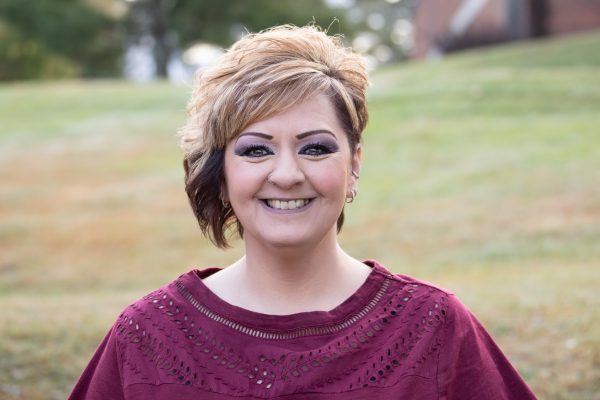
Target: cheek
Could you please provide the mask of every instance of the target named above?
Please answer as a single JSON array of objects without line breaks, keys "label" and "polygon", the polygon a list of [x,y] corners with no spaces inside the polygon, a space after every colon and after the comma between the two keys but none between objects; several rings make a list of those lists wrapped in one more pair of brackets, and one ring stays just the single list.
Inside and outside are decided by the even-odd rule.
[{"label": "cheek", "polygon": [[346,177],[346,172],[345,164],[339,162],[331,163],[324,164],[321,168],[311,171],[309,179],[317,191],[324,195],[337,198],[345,198],[346,194],[346,188],[347,184]]},{"label": "cheek", "polygon": [[225,177],[228,182],[242,182],[247,179],[253,175],[250,168],[244,168],[244,166],[240,164],[232,162],[226,165],[225,170]]},{"label": "cheek", "polygon": [[238,193],[241,194],[253,192],[257,190],[263,180],[263,173],[261,172],[261,168],[256,165],[250,165],[247,163],[241,163],[230,160],[225,165],[225,178],[227,185],[227,191],[230,197]]}]

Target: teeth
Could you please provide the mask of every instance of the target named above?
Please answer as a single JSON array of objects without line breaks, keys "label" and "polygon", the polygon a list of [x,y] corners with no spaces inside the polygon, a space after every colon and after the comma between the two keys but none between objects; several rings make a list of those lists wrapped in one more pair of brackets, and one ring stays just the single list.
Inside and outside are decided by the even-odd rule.
[{"label": "teeth", "polygon": [[270,199],[266,201],[268,205],[272,208],[285,210],[290,209],[294,209],[302,207],[309,203],[309,200],[305,199],[291,200],[287,201],[277,200],[272,200]]}]

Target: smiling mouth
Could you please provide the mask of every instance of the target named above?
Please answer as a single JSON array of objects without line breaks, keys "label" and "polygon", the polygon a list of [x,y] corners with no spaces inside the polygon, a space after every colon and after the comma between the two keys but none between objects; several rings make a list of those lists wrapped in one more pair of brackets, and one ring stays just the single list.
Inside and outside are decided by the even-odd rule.
[{"label": "smiling mouth", "polygon": [[304,207],[310,203],[313,199],[304,199],[286,200],[270,199],[266,199],[262,201],[264,201],[267,206],[274,209],[283,210],[287,210],[296,209]]}]

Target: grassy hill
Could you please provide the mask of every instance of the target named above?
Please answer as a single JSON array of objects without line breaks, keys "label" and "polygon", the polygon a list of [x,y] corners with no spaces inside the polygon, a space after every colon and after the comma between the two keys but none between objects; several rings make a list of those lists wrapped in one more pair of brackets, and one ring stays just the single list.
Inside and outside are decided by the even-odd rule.
[{"label": "grassy hill", "polygon": [[[600,33],[592,34],[464,52],[434,64],[416,63],[382,69],[374,74],[370,100],[371,119],[364,137],[365,157],[357,201],[347,207],[347,222],[341,235],[342,245],[357,258],[377,258],[394,271],[432,281],[457,293],[484,323],[541,399],[600,399],[600,297],[600,129]],[[121,308],[193,266],[226,265],[241,255],[240,245],[227,252],[215,250],[199,233],[183,191],[181,160],[174,131],[183,124],[189,88],[159,84],[140,86],[118,81],[4,84],[0,88],[0,307],[0,399],[63,399]]]}]

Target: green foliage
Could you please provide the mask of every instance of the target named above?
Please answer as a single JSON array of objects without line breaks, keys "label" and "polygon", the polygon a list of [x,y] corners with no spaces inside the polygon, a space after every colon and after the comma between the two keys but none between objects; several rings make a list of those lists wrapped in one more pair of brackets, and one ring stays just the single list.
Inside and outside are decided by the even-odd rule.
[{"label": "green foliage", "polygon": [[63,57],[50,53],[41,46],[39,42],[33,39],[24,38],[22,34],[0,20],[0,81],[13,80],[19,80],[33,78],[66,78],[75,76],[76,72],[74,63]]},{"label": "green foliage", "polygon": [[[154,55],[158,76],[166,76],[167,63],[173,50],[178,46],[184,48],[198,41],[209,42],[227,47],[247,31],[255,32],[275,25],[290,24],[302,26],[312,22],[327,28],[335,19],[337,12],[328,9],[322,0],[306,0],[301,2],[293,0],[274,1],[270,0],[230,0],[223,2],[207,0],[138,0],[131,3],[126,25],[132,40],[136,41],[143,36],[151,35],[154,40]],[[339,23],[333,26],[332,33],[349,32],[349,27],[341,27]]]},{"label": "green foliage", "polygon": [[57,0],[47,1],[25,0],[1,0],[0,5],[0,64],[0,80],[38,78],[61,78],[75,75],[84,77],[113,75],[119,70],[119,59],[121,51],[120,34],[115,21],[100,14],[88,6],[84,0]]},{"label": "green foliage", "polygon": [[[248,1],[244,0],[233,0],[222,2],[207,0],[180,0],[174,1],[168,12],[169,16],[170,26],[178,33],[183,44],[188,44],[201,39],[223,45],[229,45],[236,39],[236,35],[244,30],[255,31],[282,24],[292,24],[302,26],[314,21],[321,26],[326,27],[330,25],[336,17],[341,17],[336,12],[327,8],[322,0],[306,0],[302,1],[288,0],[279,1],[265,0]],[[351,27],[345,26],[337,26],[333,24],[332,33],[340,33]]]}]

